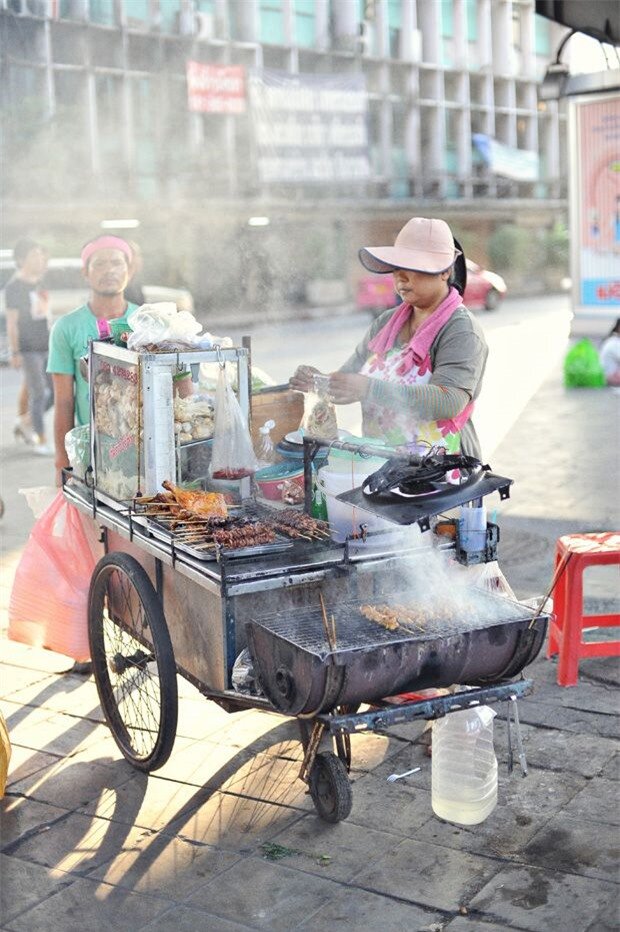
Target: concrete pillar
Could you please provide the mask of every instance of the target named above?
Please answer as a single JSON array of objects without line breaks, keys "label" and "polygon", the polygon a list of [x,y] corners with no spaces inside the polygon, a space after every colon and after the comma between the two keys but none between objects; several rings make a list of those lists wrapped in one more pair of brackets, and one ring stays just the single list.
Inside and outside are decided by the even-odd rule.
[{"label": "concrete pillar", "polygon": [[511,0],[495,0],[491,5],[492,24],[491,24],[493,64],[496,72],[504,75],[512,73],[512,7]]},{"label": "concrete pillar", "polygon": [[328,0],[315,0],[314,5],[315,27],[315,49],[319,52],[324,52],[328,50],[330,42],[329,29],[329,11]]},{"label": "concrete pillar", "polygon": [[375,31],[375,43],[374,52],[381,58],[390,58],[389,24],[388,11],[388,0],[375,0],[374,33]]},{"label": "concrete pillar", "polygon": [[49,116],[54,116],[56,109],[54,79],[52,63],[52,53],[51,36],[50,21],[46,20],[44,24],[44,39],[45,49],[44,53],[45,67],[45,85],[46,91],[47,109]]},{"label": "concrete pillar", "polygon": [[88,131],[90,152],[91,168],[92,172],[95,177],[99,175],[101,168],[99,156],[99,151],[97,125],[97,107],[95,77],[93,72],[89,69],[86,76],[87,88],[87,101]]},{"label": "concrete pillar", "polygon": [[284,44],[289,47],[296,44],[294,13],[292,0],[282,0],[283,34],[284,32]]},{"label": "concrete pillar", "polygon": [[440,4],[433,2],[424,2],[418,5],[418,21],[422,34],[422,59],[424,62],[439,63],[440,59],[440,43],[441,43],[439,14],[440,12]]},{"label": "concrete pillar", "polygon": [[521,24],[521,65],[520,76],[529,80],[536,80],[535,51],[535,12],[533,7],[520,10]]},{"label": "concrete pillar", "polygon": [[452,36],[454,65],[457,68],[465,68],[467,60],[467,48],[468,44],[467,35],[467,13],[466,0],[453,0],[453,38]]},{"label": "concrete pillar", "polygon": [[231,20],[235,22],[236,26],[235,35],[238,40],[249,42],[257,42],[259,35],[259,13],[257,0],[231,0],[230,11]]},{"label": "concrete pillar", "polygon": [[214,33],[217,38],[230,38],[230,10],[228,0],[215,0],[214,5]]},{"label": "concrete pillar", "polygon": [[419,174],[421,162],[420,151],[420,118],[419,109],[416,105],[411,105],[407,113],[405,131],[405,148],[410,174],[414,179]]},{"label": "concrete pillar", "polygon": [[418,36],[415,0],[401,0],[401,21],[400,40],[399,57],[404,60],[410,62],[419,60]]},{"label": "concrete pillar", "polygon": [[359,39],[359,29],[358,6],[357,0],[333,0],[332,7],[332,18],[334,33],[334,37],[338,48],[350,47],[353,51]]},{"label": "concrete pillar", "polygon": [[476,62],[478,69],[482,69],[490,67],[492,60],[491,8],[491,4],[490,0],[478,0],[477,11],[477,24],[478,28],[477,55],[478,61]]}]

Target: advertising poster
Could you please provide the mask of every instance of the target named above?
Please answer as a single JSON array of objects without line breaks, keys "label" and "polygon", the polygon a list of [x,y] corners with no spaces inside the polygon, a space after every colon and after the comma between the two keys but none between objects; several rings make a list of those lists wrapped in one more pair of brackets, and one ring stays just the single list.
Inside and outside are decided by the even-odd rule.
[{"label": "advertising poster", "polygon": [[585,99],[575,102],[577,174],[574,195],[577,209],[578,251],[578,278],[579,298],[582,307],[620,307],[620,95],[611,95],[607,98]]},{"label": "advertising poster", "polygon": [[264,183],[327,183],[365,181],[370,173],[367,120],[367,96],[364,77],[360,75],[324,75],[304,74],[292,75],[275,71],[264,70],[248,76],[250,102],[259,177]]}]

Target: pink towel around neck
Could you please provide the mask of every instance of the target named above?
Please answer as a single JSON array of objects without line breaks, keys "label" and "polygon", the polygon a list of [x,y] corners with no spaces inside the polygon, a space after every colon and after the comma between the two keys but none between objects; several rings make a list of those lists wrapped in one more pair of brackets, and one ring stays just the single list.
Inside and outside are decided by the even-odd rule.
[{"label": "pink towel around neck", "polygon": [[[403,375],[409,371],[415,363],[419,365],[426,357],[437,334],[454,313],[458,307],[462,306],[462,298],[456,288],[451,287],[447,296],[444,300],[435,310],[419,327],[408,344],[403,355],[403,360],[397,371],[399,375]],[[380,355],[384,354],[393,347],[400,331],[413,311],[412,305],[403,302],[387,323],[368,344],[370,350]]]}]

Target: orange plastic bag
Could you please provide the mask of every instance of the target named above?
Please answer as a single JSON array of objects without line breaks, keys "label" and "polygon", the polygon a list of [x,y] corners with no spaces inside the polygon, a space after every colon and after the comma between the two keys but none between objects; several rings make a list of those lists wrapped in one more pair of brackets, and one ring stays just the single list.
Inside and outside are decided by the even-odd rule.
[{"label": "orange plastic bag", "polygon": [[84,529],[78,510],[65,499],[61,491],[55,498],[34,525],[17,568],[10,599],[8,637],[31,646],[46,648],[68,656],[79,662],[87,661],[90,655],[87,626],[87,610],[89,585],[96,561],[92,546]]}]

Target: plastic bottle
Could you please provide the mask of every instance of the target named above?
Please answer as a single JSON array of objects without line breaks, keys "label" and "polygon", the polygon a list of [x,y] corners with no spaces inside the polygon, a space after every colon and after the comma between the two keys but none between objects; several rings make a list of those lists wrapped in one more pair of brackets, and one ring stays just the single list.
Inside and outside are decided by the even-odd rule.
[{"label": "plastic bottle", "polygon": [[259,466],[264,467],[272,465],[278,461],[278,459],[271,436],[271,431],[275,426],[275,421],[269,418],[259,429],[259,447],[256,453]]},{"label": "plastic bottle", "polygon": [[316,471],[313,467],[312,482],[312,499],[310,512],[311,516],[319,520],[328,521],[327,502],[321,486],[318,480],[318,476]]},{"label": "plastic bottle", "polygon": [[498,767],[493,745],[493,720],[496,713],[487,706],[478,706],[473,708],[451,713],[434,722],[432,742],[432,807],[435,814],[446,821],[464,825],[473,825],[484,821],[496,806],[498,795]]}]

